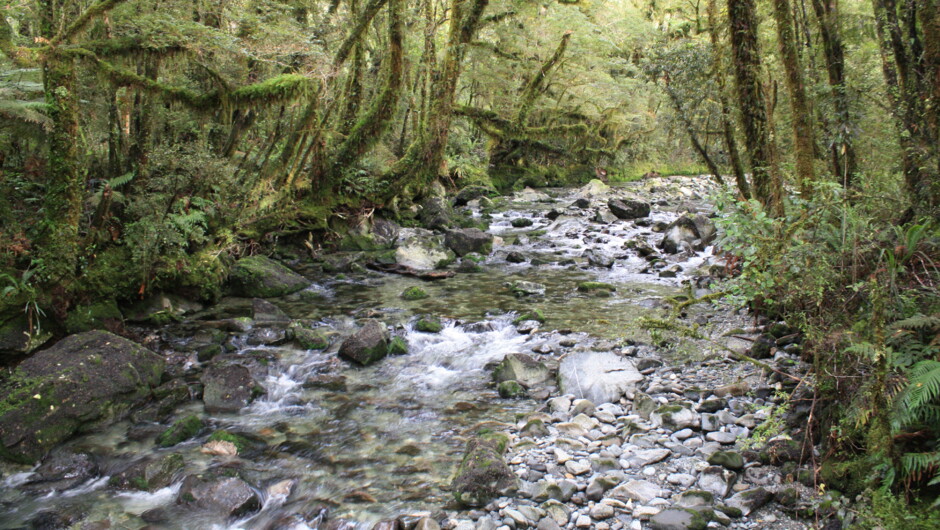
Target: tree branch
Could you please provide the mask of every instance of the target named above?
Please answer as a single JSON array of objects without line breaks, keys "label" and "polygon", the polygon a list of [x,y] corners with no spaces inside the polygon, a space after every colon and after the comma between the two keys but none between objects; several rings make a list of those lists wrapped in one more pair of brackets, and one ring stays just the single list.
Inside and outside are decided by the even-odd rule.
[{"label": "tree branch", "polygon": [[72,37],[83,29],[95,18],[109,11],[121,3],[127,0],[101,0],[87,9],[71,24],[65,28],[51,40],[51,45],[56,46],[67,41]]}]

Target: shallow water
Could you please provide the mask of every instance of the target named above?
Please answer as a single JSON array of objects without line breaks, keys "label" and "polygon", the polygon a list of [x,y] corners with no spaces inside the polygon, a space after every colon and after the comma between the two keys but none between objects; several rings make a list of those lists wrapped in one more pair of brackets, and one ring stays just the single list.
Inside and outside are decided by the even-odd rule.
[{"label": "shallow water", "polygon": [[[233,338],[238,354],[272,359],[260,381],[267,393],[237,414],[206,416],[199,401],[178,412],[176,418],[195,413],[208,419],[212,430],[225,429],[263,439],[269,449],[249,458],[224,460],[199,453],[206,435],[168,449],[155,449],[152,437],[137,441],[127,439],[128,422],[76,440],[73,447],[101,455],[104,462],[126,461],[137,455],[177,452],[184,456],[187,475],[220,466],[233,467],[262,494],[263,509],[245,520],[223,521],[215,515],[174,509],[179,483],[152,493],[117,493],[108,488],[108,474],[75,489],[36,498],[15,488],[30,476],[24,468],[7,468],[0,497],[0,528],[18,528],[37,512],[50,509],[87,514],[83,521],[110,521],[113,528],[139,528],[146,524],[139,515],[156,507],[166,507],[171,528],[260,528],[279,515],[328,506],[333,517],[348,517],[366,529],[379,519],[422,510],[436,510],[449,501],[448,484],[461,458],[467,430],[482,422],[508,423],[539,405],[534,400],[501,400],[491,385],[487,365],[513,352],[556,351],[562,335],[586,348],[600,339],[644,338],[634,321],[639,317],[657,314],[664,298],[686,293],[691,272],[711,259],[711,250],[674,259],[684,270],[674,279],[644,272],[650,265],[625,246],[637,237],[655,244],[661,236],[627,221],[599,225],[574,209],[552,222],[543,216],[550,208],[562,209],[574,200],[571,191],[553,190],[554,202],[513,201],[491,215],[491,232],[503,240],[483,265],[483,272],[435,282],[378,273],[352,274],[344,277],[314,275],[315,284],[304,293],[272,301],[294,318],[312,319],[339,338],[356,328],[355,317],[373,316],[392,326],[408,343],[410,352],[363,369],[337,360],[338,339],[324,352],[285,347],[248,346],[242,337]],[[521,335],[511,322],[518,313],[537,308],[545,313],[544,333]],[[326,373],[346,376],[345,391],[305,388],[303,383],[311,376]],[[534,281],[546,285],[545,297],[516,298],[506,285],[518,280]],[[445,329],[437,335],[413,330],[415,315],[430,314],[445,318]],[[577,284],[587,280],[613,283],[617,290],[607,298],[577,291]],[[610,269],[589,266],[582,253],[589,248],[618,257]],[[412,302],[402,301],[399,294],[411,285],[421,285],[431,298]],[[265,488],[286,478],[294,482],[290,496],[269,495]],[[544,264],[511,264],[504,261],[508,251],[517,251]],[[251,316],[251,301],[231,300],[228,313]],[[183,345],[192,325],[165,331]],[[535,225],[522,229],[511,228],[511,218],[532,217]],[[678,217],[675,213],[654,211],[652,221],[668,222]],[[482,328],[465,324],[487,322]]]}]

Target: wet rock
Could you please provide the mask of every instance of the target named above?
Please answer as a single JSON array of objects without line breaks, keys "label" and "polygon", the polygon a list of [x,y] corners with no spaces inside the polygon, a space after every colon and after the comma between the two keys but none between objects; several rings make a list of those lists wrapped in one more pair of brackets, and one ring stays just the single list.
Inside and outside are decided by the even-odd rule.
[{"label": "wet rock", "polygon": [[191,415],[177,421],[157,437],[156,444],[160,447],[170,447],[194,437],[202,431],[205,426],[204,422],[197,416]]},{"label": "wet rock", "polygon": [[158,385],[164,370],[164,359],[136,343],[104,331],[93,331],[67,337],[52,347],[37,353],[19,365],[17,375],[7,381],[0,391],[0,397],[4,402],[4,410],[0,416],[0,457],[21,462],[32,462],[56,445],[78,432],[94,431],[123,418],[152,394],[152,389]]},{"label": "wet rock", "polygon": [[19,314],[5,321],[0,321],[0,358],[4,359],[8,358],[13,359],[32,352],[52,338],[52,332],[30,329],[30,324],[25,315]]},{"label": "wet rock", "polygon": [[391,338],[389,342],[388,349],[388,355],[404,355],[408,353],[409,349],[407,341],[403,338],[399,336],[396,336]]},{"label": "wet rock", "polygon": [[184,480],[177,497],[177,503],[187,505],[194,506],[219,513],[226,517],[233,517],[242,516],[257,511],[261,508],[260,498],[250,486],[240,478],[234,477],[204,478],[194,475],[190,475]]},{"label": "wet rock", "polygon": [[534,387],[551,379],[552,374],[550,369],[542,362],[537,360],[528,354],[518,353],[513,353],[506,356],[496,367],[493,372],[494,381],[499,383],[507,381],[515,381],[528,388]]},{"label": "wet rock", "polygon": [[443,324],[439,318],[431,316],[424,316],[419,318],[415,324],[415,330],[420,332],[429,333],[440,333],[443,329]]},{"label": "wet rock", "polygon": [[596,404],[617,402],[625,392],[634,390],[636,383],[644,379],[631,362],[610,352],[578,352],[563,358],[559,368],[559,383],[563,393],[572,394],[579,398],[585,398]]},{"label": "wet rock", "polygon": [[345,392],[347,388],[347,380],[345,376],[332,374],[318,374],[310,377],[304,382],[303,387],[306,388],[318,388],[340,392]]},{"label": "wet rock", "polygon": [[517,479],[503,459],[502,454],[505,448],[499,443],[492,440],[477,437],[472,439],[468,442],[465,455],[458,469],[451,486],[456,501],[462,505],[471,507],[484,505],[494,498],[509,494],[517,489]]},{"label": "wet rock", "polygon": [[395,259],[397,264],[419,270],[431,270],[445,267],[455,261],[457,255],[444,245],[441,237],[425,230],[413,230],[408,231],[401,244],[395,251]]},{"label": "wet rock", "polygon": [[506,285],[512,293],[517,297],[530,296],[541,296],[545,295],[546,289],[545,285],[533,282],[525,281],[515,281]]},{"label": "wet rock", "polygon": [[526,391],[524,387],[516,381],[512,380],[499,382],[497,389],[500,397],[508,399],[526,397]]},{"label": "wet rock", "polygon": [[510,221],[511,226],[515,228],[523,228],[532,226],[535,222],[531,219],[523,217],[519,218],[515,218]]},{"label": "wet rock", "polygon": [[206,411],[210,413],[223,412],[236,412],[248,405],[254,397],[257,384],[254,379],[249,368],[232,360],[226,360],[211,366],[206,370],[201,379],[204,386],[203,395]]},{"label": "wet rock", "polygon": [[58,530],[72,527],[72,525],[77,523],[86,516],[79,511],[68,511],[42,510],[29,519],[27,526],[30,530]]},{"label": "wet rock", "polygon": [[600,250],[593,249],[585,252],[583,257],[587,258],[588,262],[591,266],[603,268],[610,268],[614,265],[615,261],[614,257]]},{"label": "wet rock", "polygon": [[469,185],[459,191],[454,198],[454,206],[465,206],[471,201],[479,199],[483,197],[487,197],[495,193],[493,190],[484,186],[476,185]]},{"label": "wet rock", "polygon": [[109,485],[121,490],[133,490],[154,491],[168,486],[173,483],[177,476],[184,467],[184,461],[181,454],[170,454],[160,457],[148,457],[133,463],[122,471],[112,476],[109,481]]},{"label": "wet rock", "polygon": [[252,302],[253,319],[257,322],[286,322],[290,321],[290,317],[282,310],[271,302],[256,297]]},{"label": "wet rock", "polygon": [[761,487],[758,487],[740,492],[728,499],[726,503],[729,507],[740,509],[743,516],[747,516],[766,504],[773,498],[773,493]]},{"label": "wet rock", "polygon": [[596,197],[610,193],[611,189],[610,187],[602,181],[597,179],[593,179],[580,188],[575,192],[575,196],[579,198],[591,198]]},{"label": "wet rock", "polygon": [[290,335],[293,339],[302,349],[317,350],[323,350],[329,347],[330,340],[326,333],[318,329],[312,329],[300,322],[293,322],[288,329]]},{"label": "wet rock", "polygon": [[526,257],[521,253],[516,251],[512,251],[506,254],[506,261],[510,263],[516,263],[514,264],[524,263],[527,261]]},{"label": "wet rock", "polygon": [[476,228],[466,228],[464,229],[451,230],[446,233],[445,241],[445,245],[453,251],[456,255],[461,257],[471,253],[477,253],[484,256],[491,253],[494,239],[493,235]]},{"label": "wet rock", "polygon": [[389,335],[386,325],[376,320],[370,319],[355,333],[344,341],[339,350],[340,356],[362,365],[368,365],[382,359],[388,352],[388,345]]},{"label": "wet rock", "polygon": [[580,198],[575,200],[572,206],[576,208],[583,209],[590,207],[591,201],[586,198]]},{"label": "wet rock", "polygon": [[246,339],[246,343],[253,346],[266,345],[278,345],[286,343],[288,341],[286,329],[281,329],[265,327],[250,329]]},{"label": "wet rock", "polygon": [[651,209],[649,203],[640,201],[627,199],[623,200],[619,199],[609,199],[608,206],[613,214],[620,219],[628,219],[626,220],[641,218],[649,216]]},{"label": "wet rock", "polygon": [[237,261],[232,270],[229,279],[229,283],[234,294],[247,297],[267,298],[283,296],[303,289],[309,286],[311,282],[280,263],[263,256],[250,256]]},{"label": "wet rock", "polygon": [[702,250],[715,239],[716,233],[713,222],[704,216],[700,214],[693,217],[684,215],[669,225],[665,230],[665,235],[659,246],[665,253],[675,254],[682,250],[685,245],[696,250]]},{"label": "wet rock", "polygon": [[56,451],[44,460],[36,470],[35,475],[21,488],[27,491],[39,494],[46,494],[57,491],[64,491],[80,485],[98,476],[99,472],[99,467],[97,459],[94,455],[87,453],[75,453],[68,451]]},{"label": "wet rock", "polygon": [[418,286],[411,286],[406,289],[402,292],[400,296],[403,300],[410,301],[415,301],[425,299],[429,297],[428,293],[422,288]]}]

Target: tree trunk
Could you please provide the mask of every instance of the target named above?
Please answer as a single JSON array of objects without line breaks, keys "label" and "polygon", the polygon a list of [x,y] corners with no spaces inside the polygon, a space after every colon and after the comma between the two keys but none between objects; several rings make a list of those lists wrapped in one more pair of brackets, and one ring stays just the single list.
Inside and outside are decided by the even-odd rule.
[{"label": "tree trunk", "polygon": [[835,111],[834,128],[829,139],[830,161],[834,175],[847,188],[857,187],[855,176],[857,172],[857,159],[854,142],[855,136],[855,124],[850,113],[849,97],[845,80],[844,48],[839,26],[838,11],[838,0],[812,0],[813,8],[819,24],[829,84]]},{"label": "tree trunk", "polygon": [[412,183],[420,186],[428,184],[441,174],[448,137],[452,119],[457,87],[467,46],[471,41],[479,25],[480,20],[489,0],[451,0],[450,13],[450,26],[447,46],[439,69],[435,70],[429,92],[429,111],[421,131],[406,152],[384,178],[390,182],[388,198],[392,198]]},{"label": "tree trunk", "polygon": [[[83,181],[79,168],[77,139],[79,124],[77,104],[75,64],[72,58],[53,51],[45,56],[42,67],[45,102],[48,108],[47,112],[52,124],[48,137],[48,179],[44,204],[46,225],[38,245],[41,250],[47,281],[53,285],[57,284],[67,288],[75,278],[78,260],[79,223],[82,211]],[[41,0],[40,6],[42,36],[50,40],[55,36],[57,25],[56,1],[52,0]]]},{"label": "tree trunk", "polygon": [[770,215],[779,216],[783,215],[782,191],[780,182],[772,166],[772,151],[767,123],[763,90],[760,79],[760,58],[757,37],[757,24],[754,0],[728,0],[728,7],[734,71],[738,98],[746,144],[750,157],[755,196]]},{"label": "tree trunk", "polygon": [[814,159],[814,134],[811,115],[806,96],[801,67],[797,53],[794,29],[788,0],[774,0],[774,17],[776,22],[779,48],[786,75],[786,84],[791,106],[794,143],[796,172],[801,193],[804,198],[809,198],[812,193],[812,185],[815,180]]}]

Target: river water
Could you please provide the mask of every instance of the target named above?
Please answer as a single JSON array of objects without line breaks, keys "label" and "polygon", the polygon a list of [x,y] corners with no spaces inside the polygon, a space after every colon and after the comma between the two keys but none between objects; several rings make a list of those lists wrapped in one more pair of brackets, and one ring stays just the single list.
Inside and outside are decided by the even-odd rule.
[{"label": "river water", "polygon": [[[452,499],[447,487],[462,456],[467,432],[479,424],[506,425],[540,405],[533,399],[501,400],[493,387],[487,366],[516,351],[551,357],[574,345],[601,345],[648,338],[635,324],[637,317],[661,314],[664,298],[690,293],[692,278],[714,260],[711,249],[669,257],[664,266],[680,265],[677,277],[663,277],[629,246],[638,239],[655,246],[662,235],[630,221],[595,222],[595,211],[606,211],[606,196],[595,199],[587,209],[568,206],[579,197],[577,189],[519,193],[486,215],[498,246],[482,265],[483,271],[434,282],[374,272],[327,275],[310,266],[301,270],[315,282],[307,291],[272,301],[291,317],[312,320],[335,337],[327,351],[302,350],[294,346],[251,346],[243,332],[227,339],[235,353],[266,360],[259,381],[267,392],[239,413],[207,415],[197,400],[177,411],[175,418],[197,413],[212,427],[201,436],[165,450],[154,447],[154,436],[128,436],[138,426],[126,421],[69,443],[69,449],[94,454],[100,461],[101,474],[74,488],[37,495],[18,487],[30,479],[32,469],[5,466],[0,494],[0,528],[20,528],[41,513],[80,513],[82,521],[100,524],[96,528],[140,528],[147,525],[140,515],[163,507],[163,528],[261,528],[283,514],[329,508],[332,517],[345,517],[364,530],[382,518],[440,509]],[[182,476],[222,467],[234,469],[262,496],[262,510],[234,521],[175,506]],[[367,316],[382,320],[408,342],[409,354],[387,358],[367,368],[350,366],[335,356],[342,337],[356,329],[356,319]],[[119,492],[109,487],[110,474],[122,464],[140,456],[180,453],[186,466],[172,485],[154,492]],[[632,183],[616,193],[670,201],[655,207],[649,224],[672,222],[682,201],[699,201],[708,188],[700,179],[662,179],[658,182]],[[219,458],[199,452],[210,431],[223,429],[263,441],[264,449],[241,457]],[[155,331],[171,351],[175,344],[181,350],[201,326],[197,320]],[[512,322],[519,313],[541,308],[547,319],[537,332],[522,334]],[[251,316],[251,301],[229,299],[203,316]],[[518,299],[506,285],[521,280],[544,284],[546,296]],[[414,331],[415,317],[424,313],[443,318],[445,329],[436,334]],[[311,377],[324,374],[345,377],[345,389],[312,388],[304,385]],[[617,289],[608,297],[577,291],[578,283],[590,280],[612,283]],[[589,249],[615,258],[611,268],[592,266],[584,255]],[[399,294],[415,284],[427,290],[429,299],[403,302]],[[515,229],[510,221],[522,217],[533,219],[534,225]],[[521,252],[527,263],[507,263],[507,252]],[[554,209],[564,214],[552,222],[545,214]],[[289,483],[289,495],[272,485]]]}]

